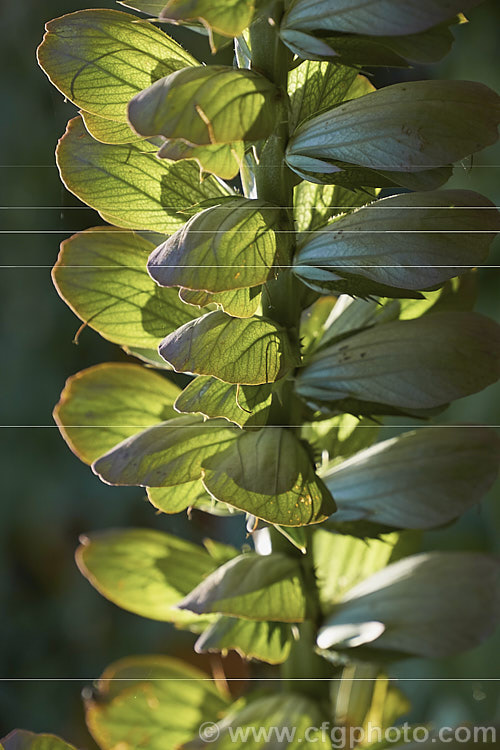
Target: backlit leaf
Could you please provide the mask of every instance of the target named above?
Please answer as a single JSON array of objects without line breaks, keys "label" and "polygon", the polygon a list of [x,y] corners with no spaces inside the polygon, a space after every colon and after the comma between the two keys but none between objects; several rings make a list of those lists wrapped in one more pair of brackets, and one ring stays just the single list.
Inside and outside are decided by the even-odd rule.
[{"label": "backlit leaf", "polygon": [[477,645],[492,632],[500,617],[500,605],[497,582],[500,567],[494,558],[478,554],[451,552],[433,552],[410,556],[390,565],[352,588],[342,599],[320,629],[317,642],[321,649],[368,646],[373,658],[381,650],[430,658],[445,657]]},{"label": "backlit leaf", "polygon": [[203,499],[210,500],[210,497],[204,488],[200,480],[195,480],[168,487],[148,488],[147,493],[149,500],[154,507],[163,512],[169,514],[173,514],[181,512],[190,507],[194,507],[199,500]]},{"label": "backlit leaf", "polygon": [[69,191],[100,213],[103,219],[112,224],[133,229],[143,229],[166,233],[176,231],[186,220],[178,212],[206,199],[228,195],[214,177],[209,177],[201,182],[199,169],[195,163],[187,161],[177,163],[157,159],[156,154],[157,147],[146,141],[124,144],[102,144],[89,135],[80,116],[69,121],[66,133],[59,142],[56,157],[62,180]]},{"label": "backlit leaf", "polygon": [[233,318],[222,312],[216,311],[207,314],[183,326],[165,338],[160,347],[160,354],[178,372],[187,372],[203,375],[211,375],[225,382],[255,385],[273,382],[284,376],[287,372],[298,364],[297,354],[292,345],[285,330],[272,321],[265,318],[251,318],[245,319]]},{"label": "backlit leaf", "polygon": [[266,137],[274,130],[276,113],[274,103],[278,96],[277,90],[267,79],[253,72],[224,66],[199,66],[178,71],[160,80],[134,97],[129,104],[129,119],[135,131],[142,136],[163,136],[169,139],[180,139],[196,146],[258,140]]},{"label": "backlit leaf", "polygon": [[198,376],[180,393],[175,403],[175,410],[182,413],[199,413],[211,418],[222,417],[241,426],[253,424],[265,424],[271,404],[272,394],[270,385],[253,386],[228,384],[209,376]]},{"label": "backlit leaf", "polygon": [[158,157],[177,161],[183,159],[192,159],[197,162],[202,172],[214,174],[224,179],[233,179],[239,172],[244,156],[244,143],[240,141],[232,144],[222,144],[194,147],[180,140],[165,141],[158,153]]},{"label": "backlit leaf", "polygon": [[172,535],[150,529],[128,529],[102,532],[82,537],[81,545],[76,552],[76,561],[81,572],[102,595],[123,609],[147,618],[181,624],[193,621],[174,606],[193,588],[217,567],[203,548]]},{"label": "backlit leaf", "polygon": [[170,381],[151,370],[134,364],[104,363],[87,369],[69,378],[62,393],[53,415],[63,437],[71,449],[80,459],[89,464],[126,438],[147,427],[175,416],[173,403],[179,394],[179,388]]},{"label": "backlit leaf", "polygon": [[178,606],[198,614],[217,613],[254,620],[268,620],[282,622],[302,622],[306,614],[306,600],[300,565],[297,560],[282,554],[263,556],[253,553],[248,553],[239,556],[218,568],[193,590],[186,597]]},{"label": "backlit leaf", "polygon": [[119,122],[126,122],[127,104],[133,96],[159,79],[185,67],[197,65],[197,61],[176,42],[155,26],[132,15],[114,10],[97,9],[78,11],[47,22],[45,37],[38,50],[38,61],[51,81],[61,92],[77,106],[88,112]]},{"label": "backlit leaf", "polygon": [[478,391],[495,382],[500,375],[500,328],[494,321],[475,313],[441,312],[417,319],[392,322],[377,326],[335,343],[316,353],[309,364],[300,373],[297,380],[297,390],[304,398],[322,401],[339,401],[349,398],[406,409],[431,409]]},{"label": "backlit leaf", "polygon": [[489,200],[471,191],[452,190],[407,194],[383,199],[339,219],[314,234],[306,234],[294,259],[294,272],[313,288],[327,293],[338,292],[367,295],[384,293],[391,297],[390,288],[394,288],[393,296],[404,296],[404,290],[414,291],[430,289],[484,262],[495,233],[500,230],[500,217],[495,207]]},{"label": "backlit leaf", "polygon": [[0,740],[0,750],[75,750],[75,748],[56,736],[47,734],[35,734],[31,732],[23,730],[15,730],[8,735]]},{"label": "backlit leaf", "polygon": [[171,22],[178,22],[201,21],[204,25],[225,36],[232,37],[240,36],[242,32],[252,21],[255,5],[254,0],[165,0],[163,9],[160,14],[161,18]]},{"label": "backlit leaf", "polygon": [[147,259],[155,245],[139,234],[110,227],[96,227],[74,235],[62,243],[58,260],[53,270],[53,280],[60,295],[82,321],[102,335],[106,339],[124,346],[156,349],[166,333],[197,317],[197,311],[180,300],[176,289],[160,289],[152,280],[146,270]]},{"label": "backlit leaf", "polygon": [[80,110],[80,114],[86,129],[91,136],[102,143],[109,144],[127,144],[143,140],[141,137],[134,133],[127,122],[119,122],[107,119],[98,115],[96,115]]},{"label": "backlit leaf", "polygon": [[255,621],[222,616],[202,634],[195,644],[196,653],[215,652],[224,652],[228,650],[234,650],[244,658],[255,659],[272,664],[281,664],[288,658],[293,638],[290,625],[278,622]]},{"label": "backlit leaf", "polygon": [[426,529],[448,523],[480,501],[497,477],[500,463],[500,440],[493,429],[469,427],[451,427],[447,429],[423,428],[377,444],[355,455],[321,476],[336,499],[338,509],[335,522],[363,520],[396,527]]},{"label": "backlit leaf", "polygon": [[[330,750],[332,744],[327,732],[320,729],[325,716],[318,703],[298,693],[284,693],[267,695],[253,699],[242,709],[234,710],[218,723],[209,741],[213,750],[233,750],[236,736],[248,737],[246,744],[249,750],[255,750],[264,747],[262,737],[272,737],[274,748],[286,747],[290,750],[300,750],[306,744],[312,745],[319,750]],[[182,750],[206,750],[207,741],[205,737],[197,737],[184,745]],[[270,750],[274,750],[268,741],[266,743]],[[307,744],[301,741],[307,736]]]},{"label": "backlit leaf", "polygon": [[256,432],[244,432],[227,450],[215,453],[203,463],[203,483],[209,492],[217,499],[271,523],[287,526],[299,526],[321,522],[335,511],[335,502],[315,473],[313,464],[304,447],[294,436],[291,430],[277,427],[266,427]]},{"label": "backlit leaf", "polygon": [[252,287],[227,291],[214,294],[200,290],[193,290],[181,288],[179,291],[179,295],[182,300],[187,303],[199,307],[207,307],[211,305],[216,305],[225,312],[233,317],[248,318],[253,316],[258,311],[261,304],[261,287]]},{"label": "backlit leaf", "polygon": [[153,279],[161,286],[180,286],[188,289],[203,290],[214,293],[261,285],[274,275],[279,266],[289,264],[289,235],[279,233],[281,211],[258,200],[251,201],[243,198],[236,198],[219,206],[208,208],[194,216],[179,230],[154,250],[148,262],[148,270]]},{"label": "backlit leaf", "polygon": [[218,690],[207,674],[182,661],[161,655],[132,657],[116,662],[106,669],[98,684],[99,692],[95,699],[86,699],[86,720],[91,734],[102,750],[113,750],[142,747],[146,750],[164,750],[177,747],[196,735],[203,721],[217,721],[226,709],[228,701]]},{"label": "backlit leaf", "polygon": [[104,481],[111,484],[153,487],[167,487],[200,479],[203,460],[215,452],[220,451],[236,438],[240,431],[225,420],[212,420],[205,422],[198,416],[184,416],[161,423],[145,430],[125,440],[94,462],[92,468]]}]

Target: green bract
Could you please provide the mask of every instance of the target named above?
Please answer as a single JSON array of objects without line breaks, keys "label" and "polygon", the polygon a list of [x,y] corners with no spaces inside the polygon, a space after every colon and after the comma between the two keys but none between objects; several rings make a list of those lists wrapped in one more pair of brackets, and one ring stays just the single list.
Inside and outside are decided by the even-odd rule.
[{"label": "green bract", "polygon": [[159,350],[162,357],[177,371],[195,373],[201,375],[211,375],[227,383],[250,385],[257,385],[274,382],[282,377],[299,363],[298,355],[285,330],[269,319],[253,317],[246,319],[233,318],[222,312],[215,311],[207,314],[181,327],[162,342]]},{"label": "green bract", "polygon": [[153,279],[161,286],[169,287],[176,286],[215,293],[240,289],[261,285],[276,273],[280,266],[289,264],[289,235],[279,233],[280,210],[262,202],[236,198],[221,205],[208,208],[191,218],[187,224],[162,244],[152,253],[148,263],[148,270]]},{"label": "green bract", "polygon": [[253,554],[246,554],[231,560],[209,576],[179,604],[180,608],[200,614],[216,613],[247,618],[253,620],[266,620],[284,622],[302,622],[306,615],[306,599],[299,563],[284,555],[274,554],[269,557]]},{"label": "green bract", "polygon": [[[466,81],[403,81],[376,91],[369,67],[431,63],[446,54],[453,41],[451,29],[478,0],[127,0],[121,3],[150,16],[148,22],[116,10],[83,10],[48,23],[38,62],[56,87],[80,109],[57,146],[57,162],[64,185],[108,223],[65,239],[52,276],[59,294],[82,321],[144,364],[116,362],[97,365],[69,377],[53,416],[67,444],[106,484],[144,487],[152,524],[160,512],[168,529],[181,511],[196,522],[182,534],[202,533],[204,546],[152,529],[122,529],[83,536],[76,557],[81,571],[102,595],[128,612],[186,629],[197,654],[221,654],[211,664],[215,677],[165,655],[133,657],[111,665],[86,701],[88,728],[101,750],[228,750],[236,745],[331,748],[325,728],[390,727],[410,710],[409,703],[389,679],[386,663],[409,656],[444,657],[478,645],[500,621],[498,561],[490,555],[422,551],[421,531],[444,527],[476,507],[495,482],[500,461],[500,440],[494,427],[451,424],[445,406],[495,383],[500,375],[500,326],[473,311],[479,273],[500,223],[494,203],[472,190],[441,189],[457,163],[497,142],[500,97],[481,83]],[[156,25],[164,21],[207,34],[212,51],[228,44],[216,64],[200,64]],[[72,750],[56,738],[16,733],[2,741],[6,750]],[[224,659],[228,651],[269,664],[263,673]],[[238,546],[204,538],[209,533],[220,539],[239,525]],[[234,37],[235,59],[231,67],[229,38]],[[270,681],[257,687],[254,675]]]},{"label": "green bract", "polygon": [[222,66],[203,67],[199,66],[178,71],[160,80],[133,98],[129,105],[128,115],[130,122],[137,133],[144,136],[163,136],[169,139],[178,139],[196,146],[230,143],[243,140],[252,141],[264,138],[272,132],[276,113],[272,104],[279,94],[267,79],[250,71],[240,70]]}]

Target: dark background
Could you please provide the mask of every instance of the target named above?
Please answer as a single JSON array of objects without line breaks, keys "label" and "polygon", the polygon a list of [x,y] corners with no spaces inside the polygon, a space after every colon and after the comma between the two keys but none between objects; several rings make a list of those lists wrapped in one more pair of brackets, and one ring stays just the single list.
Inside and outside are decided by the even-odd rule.
[{"label": "dark background", "polygon": [[[1,300],[0,481],[0,737],[15,726],[58,733],[81,747],[94,748],[84,727],[80,693],[112,660],[129,654],[167,652],[193,659],[190,636],[122,611],[99,596],[79,574],[72,558],[81,532],[123,526],[152,526],[198,540],[204,534],[238,543],[244,539],[240,521],[221,522],[200,514],[190,524],[184,516],[157,517],[139,489],[115,489],[102,484],[72,455],[52,425],[51,412],[68,375],[98,362],[122,359],[121,351],[87,328],[76,347],[71,341],[80,323],[58,297],[50,281],[50,267],[56,259],[59,241],[74,231],[102,222],[63,189],[54,164],[53,149],[75,107],[64,101],[36,65],[35,50],[42,37],[45,20],[86,7],[75,0],[4,0],[0,10],[0,47],[2,86],[0,105],[0,192],[1,264],[15,267],[0,269]],[[410,680],[403,687],[414,703],[411,721],[433,720],[442,725],[462,720],[487,721],[500,718],[500,704],[497,686],[500,634],[480,648],[446,662],[405,661],[392,671]],[[457,42],[450,56],[432,69],[405,71],[378,71],[374,81],[380,85],[406,79],[427,77],[478,80],[500,90],[500,5],[490,0],[469,14],[472,23],[456,28]],[[499,552],[500,504],[498,483],[481,507],[444,531],[427,534],[424,543],[431,548],[473,549]],[[472,169],[457,169],[452,186],[478,189],[500,205],[500,147],[494,147],[476,157]],[[500,387],[495,386],[476,396],[457,403],[443,419],[500,425]],[[500,319],[500,271],[484,268],[478,309]],[[194,53],[208,60],[208,50],[199,36],[182,37]],[[92,7],[118,7],[110,0],[92,3]],[[497,243],[490,262],[499,264],[500,247]],[[429,678],[448,678],[435,683]]]}]

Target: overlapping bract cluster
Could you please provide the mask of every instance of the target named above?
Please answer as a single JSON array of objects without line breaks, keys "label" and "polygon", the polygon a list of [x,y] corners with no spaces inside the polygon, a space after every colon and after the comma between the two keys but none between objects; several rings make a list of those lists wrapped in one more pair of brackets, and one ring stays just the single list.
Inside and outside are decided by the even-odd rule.
[{"label": "overlapping bract cluster", "polygon": [[[474,268],[484,262],[500,221],[491,201],[471,191],[435,190],[446,182],[454,164],[496,141],[500,100],[490,89],[472,82],[417,81],[376,90],[352,65],[423,63],[449,48],[449,23],[477,2],[419,0],[363,2],[295,0],[276,31],[297,57],[285,92],[256,70],[202,65],[159,29],[119,11],[83,11],[50,22],[38,59],[54,84],[81,109],[58,145],[58,164],[65,186],[112,225],[88,230],[64,242],[53,275],[57,290],[83,322],[160,372],[135,364],[100,364],[69,379],[54,414],[70,448],[107,483],[145,487],[152,505],[167,514],[195,508],[218,514],[247,513],[252,530],[263,521],[311,557],[318,588],[313,593],[300,559],[274,551],[269,557],[211,545],[204,549],[159,532],[123,531],[85,539],[77,557],[81,570],[103,594],[127,610],[199,632],[198,651],[236,649],[245,656],[277,664],[288,659],[298,623],[321,622],[316,646],[328,660],[351,650],[370,661],[403,654],[433,656],[472,646],[490,632],[499,614],[493,590],[498,564],[482,555],[400,553],[404,531],[443,526],[480,501],[497,476],[500,448],[495,431],[482,428],[421,429],[375,445],[377,428],[363,417],[397,414],[424,419],[497,380],[500,374],[500,328],[488,319],[469,311]],[[245,31],[256,11],[254,3],[206,3],[201,0],[137,1],[125,4],[158,18],[208,28],[213,45]],[[272,135],[285,106],[291,128],[285,157],[294,191],[294,207],[276,205],[249,189],[263,143]],[[116,729],[128,704],[125,695],[104,696],[88,707],[92,732],[104,749],[125,740]],[[274,319],[268,289],[284,274],[298,282],[301,320],[298,331]],[[196,704],[205,720],[228,709],[200,686]],[[273,406],[287,398],[293,401],[294,424],[273,424]],[[192,720],[161,741],[179,745],[193,736]],[[160,370],[196,375],[182,393]],[[241,171],[244,195],[224,183]],[[377,200],[380,188],[416,190]],[[158,673],[171,675],[184,668],[165,660]],[[174,700],[167,686],[155,688],[160,703]],[[417,602],[419,618],[415,624],[407,600]],[[145,726],[152,724],[146,703],[140,709]],[[456,581],[470,582],[467,600]]]}]

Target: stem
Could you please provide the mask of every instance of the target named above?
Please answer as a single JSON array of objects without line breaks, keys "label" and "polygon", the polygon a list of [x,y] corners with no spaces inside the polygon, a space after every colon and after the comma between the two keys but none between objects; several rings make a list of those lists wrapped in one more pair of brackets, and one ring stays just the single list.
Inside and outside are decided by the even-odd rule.
[{"label": "stem", "polygon": [[[293,203],[294,176],[285,163],[285,154],[289,136],[289,113],[287,87],[291,56],[279,37],[279,25],[283,10],[283,1],[275,0],[266,15],[258,18],[250,28],[250,42],[252,58],[252,68],[272,81],[282,94],[277,104],[276,128],[259,150],[255,181],[259,198],[282,207],[282,221],[279,227],[294,236]],[[298,637],[293,643],[289,658],[282,666],[283,685],[286,690],[301,693],[322,701],[328,692],[322,679],[330,677],[331,667],[314,652],[320,609],[310,543],[307,555],[302,555],[277,530],[270,528],[273,550],[299,558],[308,598],[306,620],[298,626]],[[302,285],[289,269],[282,269],[275,280],[265,284],[263,296],[263,314],[286,328],[290,339],[298,346]],[[296,425],[302,422],[300,404],[294,393],[292,380],[283,380],[274,393],[268,423],[283,426]],[[311,542],[311,531],[307,534]]]}]

